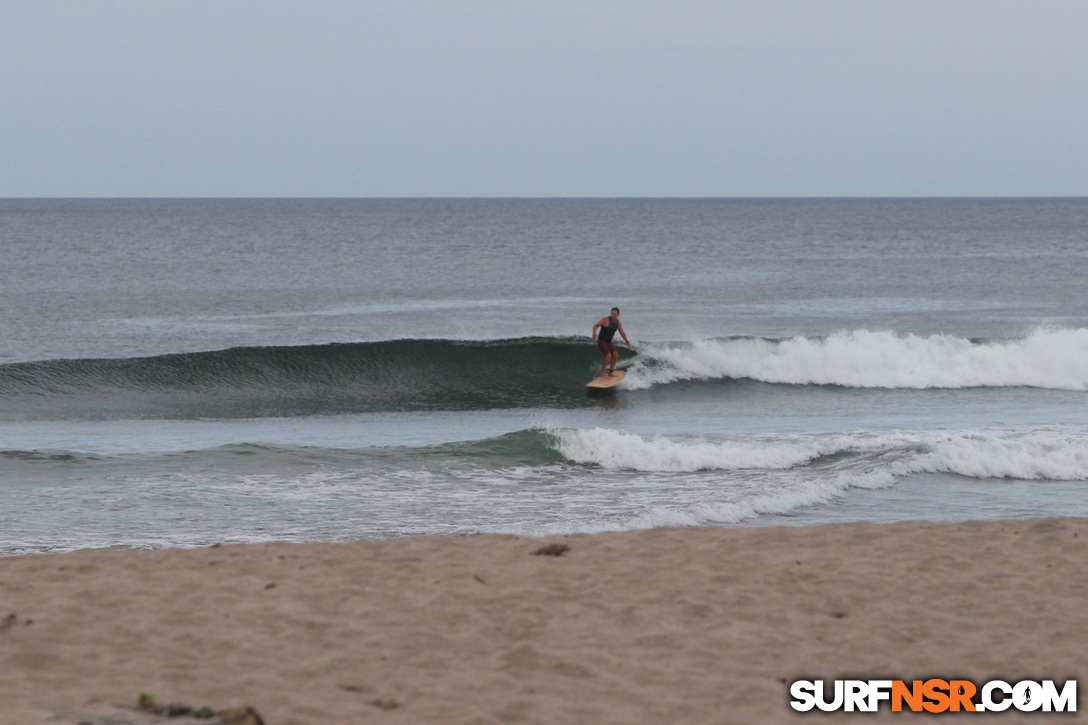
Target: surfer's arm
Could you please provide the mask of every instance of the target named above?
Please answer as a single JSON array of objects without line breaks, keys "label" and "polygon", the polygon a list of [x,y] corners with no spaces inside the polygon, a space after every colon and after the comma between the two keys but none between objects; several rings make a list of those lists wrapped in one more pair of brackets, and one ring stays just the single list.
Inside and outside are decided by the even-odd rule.
[{"label": "surfer's arm", "polygon": [[626,334],[623,328],[622,323],[617,322],[618,326],[618,330],[628,347],[631,348],[631,343]]}]

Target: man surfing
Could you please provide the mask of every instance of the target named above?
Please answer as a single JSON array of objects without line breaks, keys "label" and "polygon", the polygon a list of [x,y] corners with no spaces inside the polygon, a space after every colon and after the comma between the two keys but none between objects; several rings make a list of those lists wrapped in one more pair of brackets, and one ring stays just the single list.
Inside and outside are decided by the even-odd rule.
[{"label": "man surfing", "polygon": [[612,307],[610,316],[603,318],[593,326],[592,336],[604,356],[602,367],[601,377],[609,378],[614,377],[613,373],[618,359],[618,351],[612,340],[618,329],[628,348],[632,349],[631,344],[619,320],[620,311],[618,307]]}]

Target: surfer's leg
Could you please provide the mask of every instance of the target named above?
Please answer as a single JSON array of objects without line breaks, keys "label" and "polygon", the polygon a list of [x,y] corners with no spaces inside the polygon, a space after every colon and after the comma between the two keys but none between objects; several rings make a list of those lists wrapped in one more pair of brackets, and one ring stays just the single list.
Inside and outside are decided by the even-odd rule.
[{"label": "surfer's leg", "polygon": [[609,370],[609,363],[611,363],[613,369],[615,365],[614,358],[618,358],[618,353],[613,343],[607,342],[600,340],[598,345],[604,356],[602,363],[601,377],[611,377],[611,370]]}]

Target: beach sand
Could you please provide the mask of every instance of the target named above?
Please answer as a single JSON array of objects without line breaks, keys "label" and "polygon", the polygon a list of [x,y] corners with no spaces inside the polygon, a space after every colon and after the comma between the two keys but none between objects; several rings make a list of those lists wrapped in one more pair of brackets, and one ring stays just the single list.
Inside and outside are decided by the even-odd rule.
[{"label": "beach sand", "polygon": [[[140,695],[218,709],[250,704],[269,725],[328,723],[772,723],[788,721],[915,721],[922,717],[883,709],[877,715],[793,713],[786,684],[796,679],[877,679],[1064,680],[1088,674],[1088,519],[1051,519],[949,523],[842,524],[807,527],[664,529],[538,539],[512,536],[426,537],[348,543],[227,545],[193,550],[93,551],[0,558],[0,723],[157,722],[130,709]],[[1010,710],[999,721],[1070,721],[1070,715],[1029,716]],[[548,543],[570,547],[560,556],[532,555]]]}]

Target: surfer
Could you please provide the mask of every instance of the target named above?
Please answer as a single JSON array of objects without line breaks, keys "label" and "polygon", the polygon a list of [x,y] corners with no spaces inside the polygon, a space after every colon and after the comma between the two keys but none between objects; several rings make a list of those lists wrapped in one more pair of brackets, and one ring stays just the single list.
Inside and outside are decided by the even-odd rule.
[{"label": "surfer", "polygon": [[617,348],[612,341],[617,329],[627,345],[628,349],[632,349],[631,344],[619,320],[620,311],[618,307],[612,307],[610,316],[604,317],[593,326],[592,336],[604,356],[601,377],[613,377],[613,371],[618,360]]}]

